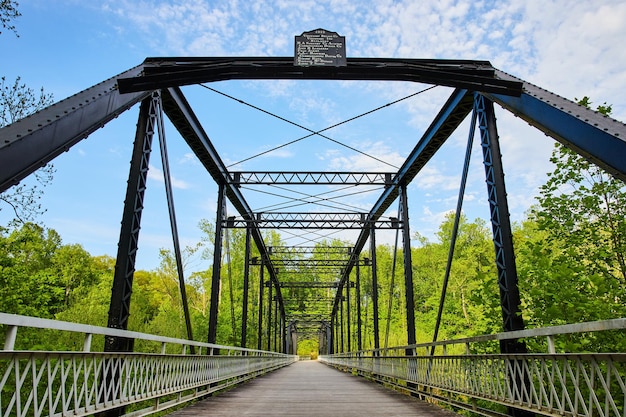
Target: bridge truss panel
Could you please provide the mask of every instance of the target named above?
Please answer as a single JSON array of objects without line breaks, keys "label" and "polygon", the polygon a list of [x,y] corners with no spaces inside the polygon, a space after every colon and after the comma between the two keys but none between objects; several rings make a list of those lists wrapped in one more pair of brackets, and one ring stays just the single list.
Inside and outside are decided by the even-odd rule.
[{"label": "bridge truss panel", "polygon": [[[625,125],[496,69],[487,61],[349,58],[346,67],[293,67],[292,58],[176,58],[149,58],[142,64],[0,130],[0,192],[5,190],[138,102],[160,88],[165,113],[217,184],[223,186],[227,197],[240,215],[240,219],[231,219],[231,224],[249,228],[274,285],[282,321],[285,313],[277,270],[278,254],[272,255],[265,245],[261,231],[264,226],[275,228],[357,228],[361,230],[340,277],[334,300],[331,322],[338,314],[343,298],[342,291],[370,235],[372,224],[394,228],[399,226],[398,220],[381,221],[381,217],[397,198],[401,190],[409,184],[467,116],[473,107],[475,92],[502,106],[621,179],[626,181],[626,129]],[[221,159],[179,88],[183,85],[234,79],[400,80],[448,86],[455,89],[396,174],[370,173],[357,178],[351,173],[230,173]],[[357,184],[362,185],[385,185],[381,195],[368,213],[359,213],[359,219],[287,217],[271,219],[272,224],[259,222],[258,215],[250,209],[241,191],[242,185],[296,184],[309,185]]]},{"label": "bridge truss panel", "polygon": [[[316,212],[301,213],[295,212],[265,212],[257,214],[252,218],[247,219],[243,218],[231,217],[225,220],[224,227],[231,228],[246,228],[252,226],[264,229],[336,229],[361,229],[368,223],[367,218],[367,213],[331,212],[326,213]],[[397,229],[401,227],[400,223],[396,218],[391,218],[387,220],[377,220],[376,227],[380,229]]]},{"label": "bridge truss panel", "polygon": [[250,184],[265,185],[372,185],[387,185],[391,183],[394,173],[384,172],[300,172],[290,171],[282,172],[245,172],[231,172],[230,179],[233,184],[238,185]]},{"label": "bridge truss panel", "polygon": [[67,151],[74,145],[151,94],[150,90],[121,95],[116,85],[119,78],[138,76],[144,68],[140,65],[47,107],[36,113],[0,129],[0,192],[5,191],[62,153]]},{"label": "bridge truss panel", "polygon": [[521,82],[523,86],[523,93],[518,97],[488,93],[484,95],[546,134],[576,152],[621,180],[626,181],[626,124],[520,79],[512,76],[500,70],[496,70],[496,75],[502,79]]}]

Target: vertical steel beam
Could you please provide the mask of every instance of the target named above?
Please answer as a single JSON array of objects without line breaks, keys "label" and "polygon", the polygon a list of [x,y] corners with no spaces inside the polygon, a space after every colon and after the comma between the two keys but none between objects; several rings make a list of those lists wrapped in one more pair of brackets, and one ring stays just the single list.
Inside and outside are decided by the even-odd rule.
[{"label": "vertical steel beam", "polygon": [[331,319],[328,334],[329,332],[329,354],[332,354],[336,353],[335,348],[335,315],[331,313]]},{"label": "vertical steel beam", "polygon": [[407,188],[405,184],[400,187],[400,211],[399,216],[402,227],[403,249],[404,267],[406,312],[407,328],[407,344],[411,345],[416,343],[415,312],[413,276],[412,263],[411,240],[409,222],[408,205]]},{"label": "vertical steel beam", "polygon": [[[514,252],[512,235],[500,148],[493,102],[479,94],[475,94],[475,109],[477,113],[486,178],[496,260],[504,331],[524,330]],[[527,353],[526,344],[516,339],[500,342],[501,353]],[[527,374],[510,379],[510,383],[513,387],[513,392],[521,392],[521,386],[530,386],[530,380]],[[528,417],[535,415],[531,412],[509,407],[508,414],[515,417]]]},{"label": "vertical steel beam", "polygon": [[259,282],[260,280],[259,289],[259,305],[258,320],[257,343],[257,349],[260,350],[262,349],[263,329],[263,314],[264,316],[263,307],[264,280],[264,265],[263,256],[260,259],[260,268],[259,277],[260,275]]},{"label": "vertical steel beam", "polygon": [[225,207],[226,203],[225,196],[225,185],[222,183],[218,183],[218,193],[215,235],[211,291],[208,335],[208,343],[216,343],[217,333],[217,328],[219,304],[219,295],[221,276],[222,243],[223,239],[223,223],[225,212]]},{"label": "vertical steel beam", "polygon": [[[173,194],[168,155],[166,143],[162,108],[160,98],[160,92],[154,92],[153,96],[159,95],[158,110],[156,113],[161,158],[169,217],[172,235],[177,272],[182,305],[184,314],[187,336],[188,340],[193,340],[193,335],[187,297],[185,284],[183,264],[178,233]],[[194,346],[190,346],[190,350],[193,355],[194,352]]]},{"label": "vertical steel beam", "polygon": [[347,323],[348,339],[348,352],[352,352],[352,330],[350,326],[350,318],[351,320],[350,313],[350,281],[349,279],[347,284],[346,287],[346,312],[348,316],[346,323]]},{"label": "vertical steel beam", "polygon": [[[462,209],[464,197],[471,159],[471,155],[475,133],[476,123],[476,105],[471,118],[470,130],[469,133],[460,185],[453,227],[450,242],[446,266],[435,327],[433,334],[433,342],[437,341],[443,313],[449,280],[454,254],[462,213]],[[431,357],[434,353],[437,345],[433,344],[431,348]]]},{"label": "vertical steel beam", "polygon": [[340,295],[340,318],[339,322],[340,340],[339,339],[340,344],[340,348],[339,352],[342,353],[345,351],[344,348],[344,316],[343,312],[344,308],[343,306],[344,302],[344,298],[343,295]]},{"label": "vertical steel beam", "polygon": [[287,353],[287,328],[286,317],[282,314],[281,313],[280,320],[280,337],[279,339],[281,348],[280,352],[283,353]]},{"label": "vertical steel beam", "polygon": [[278,301],[276,296],[275,295],[274,306],[274,313],[273,334],[273,349],[275,352],[278,351],[277,338],[277,337],[279,330],[279,322],[280,320],[278,316]]},{"label": "vertical steel beam", "polygon": [[319,349],[321,354],[332,354],[331,333],[331,327],[328,322],[323,321],[321,325],[320,334],[320,345]]},{"label": "vertical steel beam", "polygon": [[267,351],[271,351],[272,331],[272,309],[273,299],[272,292],[273,282],[269,280],[268,291],[268,310],[267,333]]},{"label": "vertical steel beam", "polygon": [[503,169],[495,116],[493,102],[478,93],[475,98],[477,111],[485,171],[495,251],[501,302],[504,331],[522,330],[524,326],[520,306],[520,299],[510,220],[506,195]]},{"label": "vertical steel beam", "polygon": [[251,246],[251,232],[250,227],[246,227],[245,252],[243,286],[243,300],[241,332],[241,347],[247,347],[247,330],[248,308],[249,277],[249,269]]},{"label": "vertical steel beam", "polygon": [[356,263],[356,292],[357,314],[357,351],[362,351],[362,334],[361,301],[361,290],[360,267],[360,259],[358,259]]},{"label": "vertical steel beam", "polygon": [[335,353],[341,353],[341,349],[339,346],[339,340],[340,338],[339,333],[339,317],[337,316],[335,316]]},{"label": "vertical steel beam", "polygon": [[[108,316],[108,328],[127,329],[130,312],[130,305],[135,266],[144,196],[146,188],[150,154],[152,149],[152,141],[155,129],[158,97],[145,98],[141,103],[129,174],[122,218],[118,248]],[[132,351],[132,340],[110,337],[106,337],[104,350],[108,352],[119,351]]]},{"label": "vertical steel beam", "polygon": [[[141,102],[124,204],[116,262],[114,273],[108,317],[108,328],[127,329],[129,316],[136,257],[145,190],[147,185],[147,177],[154,133],[156,124],[156,116],[159,97],[154,95]],[[104,347],[104,352],[129,352],[133,350],[134,339],[106,336]],[[120,384],[120,372],[112,365],[103,377],[108,386],[115,387]],[[124,414],[125,406],[102,413],[102,417],[116,417]],[[104,393],[107,397],[112,394]]]},{"label": "vertical steel beam", "polygon": [[327,354],[330,354],[334,353],[332,349],[332,324],[324,323],[325,324],[326,344],[326,348]]},{"label": "vertical steel beam", "polygon": [[373,221],[370,225],[370,248],[372,260],[371,267],[372,291],[373,317],[374,345],[375,350],[380,348],[379,326],[378,309],[378,289],[377,270],[376,249],[375,228],[375,224]]}]

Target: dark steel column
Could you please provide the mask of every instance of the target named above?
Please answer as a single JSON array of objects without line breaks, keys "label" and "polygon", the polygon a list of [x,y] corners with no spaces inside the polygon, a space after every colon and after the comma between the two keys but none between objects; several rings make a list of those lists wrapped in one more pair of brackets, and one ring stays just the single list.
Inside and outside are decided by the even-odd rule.
[{"label": "dark steel column", "polygon": [[373,222],[370,226],[370,237],[371,265],[372,292],[373,314],[374,345],[375,350],[380,348],[378,314],[378,292],[377,271],[376,250],[375,229],[375,225]]},{"label": "dark steel column", "polygon": [[325,323],[326,341],[326,346],[327,354],[331,354],[334,353],[332,349],[332,324]]},{"label": "dark steel column", "polygon": [[[524,329],[522,316],[517,274],[509,214],[500,149],[493,103],[482,95],[476,94],[476,103],[484,162],[494,241],[503,320],[504,331],[512,331]],[[517,346],[517,341],[512,343]]]},{"label": "dark steel column", "polygon": [[242,318],[241,347],[247,347],[247,327],[248,305],[249,279],[249,269],[251,246],[251,231],[249,227],[246,228],[245,249],[244,271],[243,294],[243,299]]},{"label": "dark steel column", "polygon": [[348,279],[346,288],[347,316],[347,351],[351,353],[351,341],[352,337],[351,330],[351,317],[350,296],[350,289],[351,283]]},{"label": "dark steel column", "polygon": [[275,352],[278,351],[277,339],[277,335],[279,331],[278,327],[279,327],[278,306],[278,300],[274,298],[274,313],[273,334],[273,349]]},{"label": "dark steel column", "polygon": [[335,352],[335,318],[334,314],[331,314],[331,320],[329,328],[329,335],[330,333],[329,342],[329,354],[334,354]]},{"label": "dark steel column", "polygon": [[213,265],[211,291],[208,338],[208,343],[216,343],[219,300],[219,291],[221,275],[222,242],[223,238],[223,223],[226,203],[225,198],[225,185],[222,183],[218,183],[218,194],[216,220]]},{"label": "dark steel column", "polygon": [[[108,317],[108,328],[127,329],[128,323],[136,256],[140,229],[140,225],[152,143],[156,121],[157,104],[159,100],[158,96],[144,99],[141,103],[128,181],[120,232]],[[128,339],[105,337],[105,352],[126,351],[132,351],[133,341]]]},{"label": "dark steel column", "polygon": [[[193,335],[187,297],[185,284],[183,264],[178,233],[170,171],[165,135],[162,110],[159,99],[157,118],[157,122],[160,150],[168,208],[171,229],[173,241],[174,251],[182,305],[183,309],[188,339],[193,341]],[[191,354],[195,353],[194,346],[190,346]]]},{"label": "dark steel column", "polygon": [[339,317],[335,316],[334,321],[335,324],[334,335],[335,346],[334,351],[336,353],[341,353],[340,344],[339,346],[340,336],[340,332],[339,330],[340,326],[339,321]]},{"label": "dark steel column", "polygon": [[357,314],[357,351],[362,351],[362,329],[361,306],[361,291],[360,268],[360,259],[358,259],[356,263],[356,292]]},{"label": "dark steel column", "polygon": [[268,283],[268,310],[267,333],[267,351],[271,351],[272,331],[272,307],[273,303],[272,288],[273,284],[271,280]]},{"label": "dark steel column", "polygon": [[340,348],[339,352],[343,353],[345,351],[344,348],[344,317],[343,312],[344,308],[343,307],[344,299],[343,295],[341,295],[340,306],[340,318],[339,322],[340,340],[339,339],[340,344]]},{"label": "dark steel column", "polygon": [[[136,256],[144,197],[146,187],[152,143],[156,125],[156,116],[159,97],[154,95],[141,102],[124,204],[116,262],[111,292],[110,307],[108,315],[108,327],[126,330],[128,325]],[[129,352],[133,350],[134,339],[106,336],[104,347],[104,352]],[[112,389],[120,384],[120,374],[113,362],[110,369],[102,377]],[[126,407],[120,407],[99,414],[103,417],[115,417],[123,415]],[[109,394],[105,393],[105,399],[111,399]]]},{"label": "dark steel column", "polygon": [[405,287],[405,291],[407,326],[407,344],[411,345],[416,343],[416,334],[414,305],[414,293],[412,263],[411,240],[410,233],[408,207],[408,202],[406,185],[400,186],[400,211],[399,215],[402,226],[403,248]]},{"label": "dark steel column", "polygon": [[[475,94],[475,101],[482,146],[492,226],[501,303],[504,331],[524,330],[524,325],[521,312],[521,305],[509,213],[506,194],[502,162],[493,103],[480,94]],[[500,342],[501,353],[527,353],[525,342],[514,339]],[[509,382],[514,386],[529,386],[530,382],[528,375],[517,375]],[[531,412],[511,407],[508,410],[509,415],[517,417],[529,417],[535,414]]]},{"label": "dark steel column", "polygon": [[287,353],[287,327],[286,318],[285,316],[281,314],[280,327],[281,332],[280,336],[280,340],[281,352],[283,353]]},{"label": "dark steel column", "polygon": [[263,329],[263,304],[264,282],[264,264],[262,256],[260,262],[260,270],[259,274],[260,278],[259,277],[260,282],[259,289],[259,304],[258,321],[257,344],[257,349],[260,350],[262,349]]}]

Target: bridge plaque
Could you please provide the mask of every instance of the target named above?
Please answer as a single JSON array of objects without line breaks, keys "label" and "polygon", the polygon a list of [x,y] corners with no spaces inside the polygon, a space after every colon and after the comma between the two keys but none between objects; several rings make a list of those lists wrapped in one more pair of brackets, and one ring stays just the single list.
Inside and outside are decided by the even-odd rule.
[{"label": "bridge plaque", "polygon": [[347,66],[346,57],[345,36],[339,36],[336,32],[332,32],[322,29],[318,29],[311,31],[302,33],[302,35],[295,37],[295,43],[294,66]]}]

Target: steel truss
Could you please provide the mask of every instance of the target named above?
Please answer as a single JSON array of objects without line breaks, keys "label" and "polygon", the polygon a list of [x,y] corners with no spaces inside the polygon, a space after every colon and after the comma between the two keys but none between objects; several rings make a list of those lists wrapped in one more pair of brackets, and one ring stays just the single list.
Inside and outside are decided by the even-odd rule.
[{"label": "steel truss", "polygon": [[347,266],[348,259],[341,260],[339,259],[330,260],[326,259],[321,259],[308,258],[304,259],[273,259],[274,264],[278,267],[291,269],[302,268],[341,268]]},{"label": "steel truss", "polygon": [[353,250],[353,247],[341,247],[319,246],[303,246],[281,247],[275,247],[269,246],[268,251],[270,255],[276,255],[280,254],[289,255],[301,255],[318,254],[319,256],[332,255],[336,254],[350,256]]},{"label": "steel truss", "polygon": [[[243,219],[232,217],[225,220],[224,227],[231,228],[246,228],[253,224],[256,228],[268,229],[280,229],[284,228],[295,229],[362,229],[368,222],[366,213],[319,212],[313,213],[279,212],[268,212],[266,213],[257,213],[253,219]],[[393,217],[388,220],[376,220],[376,227],[380,229],[397,229],[401,227],[400,222]]]},{"label": "steel truss", "polygon": [[332,298],[326,297],[312,298],[314,297],[298,298],[291,298],[286,295],[284,300],[286,305],[300,305],[304,304],[309,305],[317,305],[330,304],[333,300]]},{"label": "steel truss", "polygon": [[465,88],[496,93],[520,95],[521,90],[521,82],[506,80],[495,77],[495,70],[488,61],[413,59],[404,59],[348,58],[346,67],[297,67],[293,65],[293,59],[288,57],[274,58],[250,57],[222,58],[148,58],[143,63],[143,75],[139,77],[123,78],[119,79],[119,87],[122,92],[144,91],[168,87],[236,79],[314,79],[411,81],[415,82]]},{"label": "steel truss", "polygon": [[393,173],[373,172],[366,173],[354,172],[231,172],[231,182],[236,185],[248,184],[271,185],[290,185],[294,184],[301,185],[386,185],[391,184]]},{"label": "steel truss", "polygon": [[[131,298],[142,211],[152,146],[152,140],[157,128],[157,115],[160,103],[160,95],[155,93],[150,97],[144,99],[141,104],[133,151],[131,167],[128,180],[118,246],[117,260],[115,266],[111,298],[108,315],[108,327],[125,330],[127,327],[130,314],[130,302]],[[132,342],[121,338],[107,337],[105,341],[105,351],[113,352],[118,351],[132,351]]]},{"label": "steel truss", "polygon": [[282,282],[282,280],[279,284],[281,288],[338,288],[340,284],[340,281],[330,282],[303,281],[297,282]]},{"label": "steel truss", "polygon": [[328,314],[324,314],[320,313],[321,314],[309,313],[299,313],[291,313],[287,315],[288,320],[315,324],[316,323],[320,323],[328,319]]},{"label": "steel truss", "polygon": [[[516,329],[516,278],[514,261],[508,241],[508,213],[497,146],[497,135],[491,102],[498,104],[626,182],[626,125],[495,69],[486,61],[349,58],[345,67],[294,67],[292,58],[239,58],[150,58],[140,65],[0,130],[0,192],[4,191],[137,103],[142,102],[121,234],[112,303],[112,326],[122,326],[128,311],[144,188],[144,180],[155,114],[148,106],[153,93],[160,94],[163,111],[220,188],[220,201],[228,199],[239,215],[229,219],[218,216],[218,227],[244,227],[248,229],[272,284],[269,288],[268,327],[273,322],[275,347],[277,334],[285,335],[285,311],[277,265],[282,257],[293,255],[266,247],[261,230],[265,228],[286,229],[361,229],[337,282],[332,314],[324,329],[323,337],[329,352],[335,345],[332,332],[339,331],[342,338],[344,288],[354,268],[357,273],[357,311],[359,304],[361,253],[378,228],[402,228],[406,263],[410,253],[406,188],[469,114],[478,99],[488,103],[480,115],[489,198],[491,206],[505,329]],[[179,88],[183,85],[233,79],[402,80],[449,86],[455,89],[402,165],[396,173],[229,172]],[[384,185],[383,191],[368,213],[255,213],[248,205],[241,190],[243,184],[362,185]],[[399,219],[382,220],[382,216],[400,195],[403,199]],[[405,269],[406,288],[411,287],[410,265],[410,260]],[[414,333],[408,325],[408,341],[414,340]],[[414,312],[407,309],[409,323]],[[311,264],[311,268],[322,268],[321,264]],[[360,323],[358,328],[360,348]]]}]

